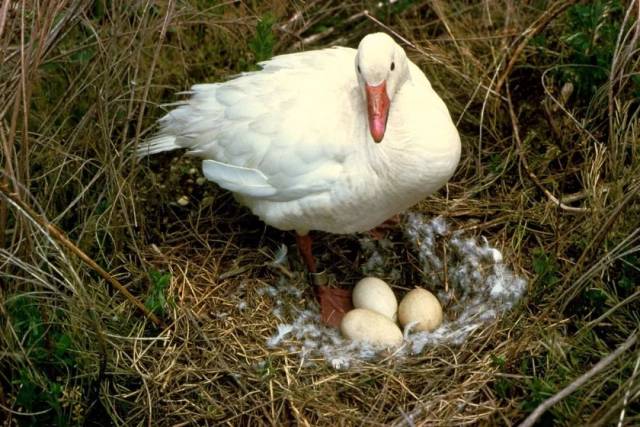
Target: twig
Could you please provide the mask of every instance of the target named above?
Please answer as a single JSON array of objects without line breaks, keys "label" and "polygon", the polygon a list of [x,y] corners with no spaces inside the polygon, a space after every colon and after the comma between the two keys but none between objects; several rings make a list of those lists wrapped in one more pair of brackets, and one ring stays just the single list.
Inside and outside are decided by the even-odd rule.
[{"label": "twig", "polygon": [[594,365],[591,369],[579,377],[559,392],[541,403],[518,427],[529,427],[533,426],[540,416],[554,405],[568,396],[609,365],[622,354],[634,345],[638,338],[637,329],[627,339],[627,340],[614,351]]},{"label": "twig", "polygon": [[[167,4],[167,8],[160,32],[158,42],[155,47],[155,49],[150,66],[145,85],[143,89],[142,99],[139,112],[136,126],[135,141],[135,145],[137,148],[141,133],[145,110],[147,100],[153,77],[154,72],[166,34],[168,28],[171,20],[174,7],[174,0],[170,0]],[[132,156],[132,162],[135,162],[136,156]]]},{"label": "twig", "polygon": [[7,19],[9,7],[12,4],[10,0],[5,0],[0,7],[0,36],[2,36]]},{"label": "twig", "polygon": [[[623,85],[623,76],[624,66],[626,61],[619,61],[623,51],[631,57],[633,51],[637,45],[637,39],[640,34],[640,21],[636,15],[635,31],[632,39],[626,47],[621,45],[627,40],[627,35],[632,31],[626,32],[625,30],[634,9],[634,2],[637,7],[637,13],[640,14],[640,0],[636,0],[630,2],[622,22],[615,45],[609,75],[609,81],[607,93],[608,99],[609,125],[609,141],[611,141],[612,156],[611,157],[616,164],[622,164],[625,162],[618,160],[618,144],[612,143],[617,140],[614,137],[614,131],[616,127],[614,124],[614,100],[619,93],[614,96],[614,90],[617,80],[619,83],[619,92]],[[628,34],[623,37],[624,33]]]},{"label": "twig", "polygon": [[[15,179],[15,175],[13,169],[12,162],[11,162],[13,150],[4,134],[4,128],[2,123],[0,123],[0,143],[1,141],[4,157],[4,167],[6,171],[2,178],[2,185],[8,186],[9,182],[7,175]],[[8,215],[8,209],[5,203],[0,201],[0,247],[4,247],[5,234]]]},{"label": "twig", "polygon": [[618,421],[617,427],[622,427],[625,416],[626,409],[628,405],[632,387],[640,366],[640,357],[638,357],[634,366],[634,369],[631,376],[629,380],[629,384],[625,392],[623,400],[622,409],[619,416]]},{"label": "twig", "polygon": [[544,13],[522,33],[522,38],[520,42],[514,50],[508,63],[497,83],[494,91],[499,94],[505,82],[508,78],[520,55],[526,46],[532,38],[543,30],[552,20],[569,7],[578,1],[576,0],[568,0],[555,9],[549,9]]},{"label": "twig", "polygon": [[155,314],[151,312],[125,287],[114,277],[102,268],[91,258],[72,242],[68,238],[62,231],[53,224],[46,220],[43,216],[39,215],[28,205],[20,199],[16,193],[13,193],[5,183],[0,183],[0,192],[15,205],[25,212],[42,227],[49,232],[51,236],[76,255],[86,264],[95,271],[105,280],[123,295],[157,326],[163,328],[165,327],[163,323]]},{"label": "twig", "polygon": [[[541,79],[541,83],[545,93],[554,104],[554,108],[561,110],[571,121],[577,129],[595,143],[603,143],[587,129],[585,124],[580,120],[576,118],[574,114],[572,114],[561,100],[554,96],[546,81],[547,75],[553,71],[572,66],[571,64],[557,64],[547,68],[542,74]],[[591,67],[595,68],[595,66],[590,66],[584,65],[584,67]]]},{"label": "twig", "polygon": [[588,211],[589,209],[582,207],[574,207],[566,205],[545,188],[538,178],[536,174],[532,172],[525,157],[519,132],[519,129],[517,119],[513,106],[509,89],[507,84],[507,102],[511,119],[513,131],[513,136],[516,143],[518,155],[523,166],[527,174],[534,183],[552,202],[560,208],[568,212],[575,213],[583,213]]},{"label": "twig", "polygon": [[325,30],[321,32],[311,35],[297,42],[293,45],[293,49],[299,49],[303,47],[317,42],[329,36],[335,31],[335,27],[330,27]]},{"label": "twig", "polygon": [[561,306],[560,311],[564,311],[569,303],[574,299],[579,291],[578,286],[580,282],[573,283],[573,278],[595,248],[598,248],[602,241],[607,235],[626,207],[631,201],[636,199],[637,194],[640,193],[640,181],[632,183],[627,189],[625,196],[619,204],[607,215],[607,219],[599,228],[597,233],[585,248],[580,256],[571,269],[565,276],[563,283],[563,287],[565,290],[560,297],[566,299]]},{"label": "twig", "polygon": [[[336,32],[336,27],[332,26],[319,33],[313,34],[305,38],[299,37],[299,41],[292,45],[293,50],[300,49],[310,44],[316,43],[325,38]],[[364,16],[366,12],[362,11],[354,14],[350,16],[341,22],[341,26],[343,26],[357,20]]]},{"label": "twig", "polygon": [[624,415],[629,404],[629,396],[631,393],[631,389],[638,373],[638,368],[640,368],[640,357],[636,358],[636,363],[633,368],[633,372],[631,374],[631,378],[629,378],[629,385],[624,393],[624,399],[622,399],[622,409],[618,418],[618,427],[622,427],[622,424],[624,420]]}]

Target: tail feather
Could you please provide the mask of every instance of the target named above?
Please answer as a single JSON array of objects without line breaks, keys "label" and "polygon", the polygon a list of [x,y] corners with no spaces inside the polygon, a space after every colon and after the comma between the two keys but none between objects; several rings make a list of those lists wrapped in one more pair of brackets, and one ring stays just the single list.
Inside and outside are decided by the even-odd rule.
[{"label": "tail feather", "polygon": [[176,137],[172,135],[163,135],[161,134],[141,144],[138,148],[136,152],[137,157],[140,158],[162,152],[176,150],[174,149],[182,148],[176,142]]},{"label": "tail feather", "polygon": [[[136,151],[137,158],[141,158],[162,152],[185,148],[193,150],[199,142],[197,136],[210,130],[211,124],[215,122],[215,118],[221,114],[215,95],[217,84],[200,84],[192,87],[189,91],[181,92],[181,94],[191,95],[191,99],[163,105],[167,107],[178,106],[158,120],[159,132],[154,136],[140,144]],[[196,138],[191,137],[195,134]]]}]

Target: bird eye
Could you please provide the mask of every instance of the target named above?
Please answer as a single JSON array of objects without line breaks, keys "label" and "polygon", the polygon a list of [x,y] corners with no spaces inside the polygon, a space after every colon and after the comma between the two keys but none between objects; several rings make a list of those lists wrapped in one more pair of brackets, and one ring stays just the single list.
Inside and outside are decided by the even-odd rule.
[{"label": "bird eye", "polygon": [[390,69],[392,72],[395,68],[395,64],[396,63],[392,62],[390,68]]}]

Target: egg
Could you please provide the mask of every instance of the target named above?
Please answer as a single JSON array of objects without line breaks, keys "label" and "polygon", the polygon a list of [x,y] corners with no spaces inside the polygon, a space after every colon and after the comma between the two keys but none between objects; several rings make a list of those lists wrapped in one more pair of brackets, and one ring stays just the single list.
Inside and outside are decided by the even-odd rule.
[{"label": "egg", "polygon": [[395,347],[401,344],[403,340],[403,335],[399,327],[387,317],[378,313],[362,308],[357,308],[348,312],[343,318],[340,325],[340,330],[345,337],[354,341],[367,343],[380,346],[389,347]]},{"label": "egg", "polygon": [[356,308],[363,308],[381,314],[394,321],[396,320],[396,316],[398,305],[395,295],[389,285],[382,280],[374,277],[365,277],[358,282],[354,288],[352,295],[353,306]]},{"label": "egg", "polygon": [[406,294],[399,304],[398,311],[398,319],[403,328],[413,322],[418,322],[411,329],[415,331],[427,331],[431,332],[439,327],[443,320],[443,310],[437,298],[430,292],[421,288],[416,288]]}]

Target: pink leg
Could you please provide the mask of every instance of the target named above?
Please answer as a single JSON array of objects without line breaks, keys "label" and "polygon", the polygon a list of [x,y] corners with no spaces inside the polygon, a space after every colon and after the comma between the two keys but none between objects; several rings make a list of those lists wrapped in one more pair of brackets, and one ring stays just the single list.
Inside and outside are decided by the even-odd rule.
[{"label": "pink leg", "polygon": [[[351,300],[351,291],[349,290],[335,288],[324,286],[318,283],[313,283],[316,289],[315,294],[320,306],[321,319],[324,324],[333,327],[338,328],[343,317],[346,313],[353,308]],[[312,239],[308,234],[304,235],[295,234],[298,248],[309,273],[317,273],[317,268],[315,259],[312,253]]]},{"label": "pink leg", "polygon": [[315,273],[317,272],[315,259],[312,253],[312,240],[309,234],[303,235],[296,234],[296,239],[298,247],[304,262],[307,268],[310,273]]}]

